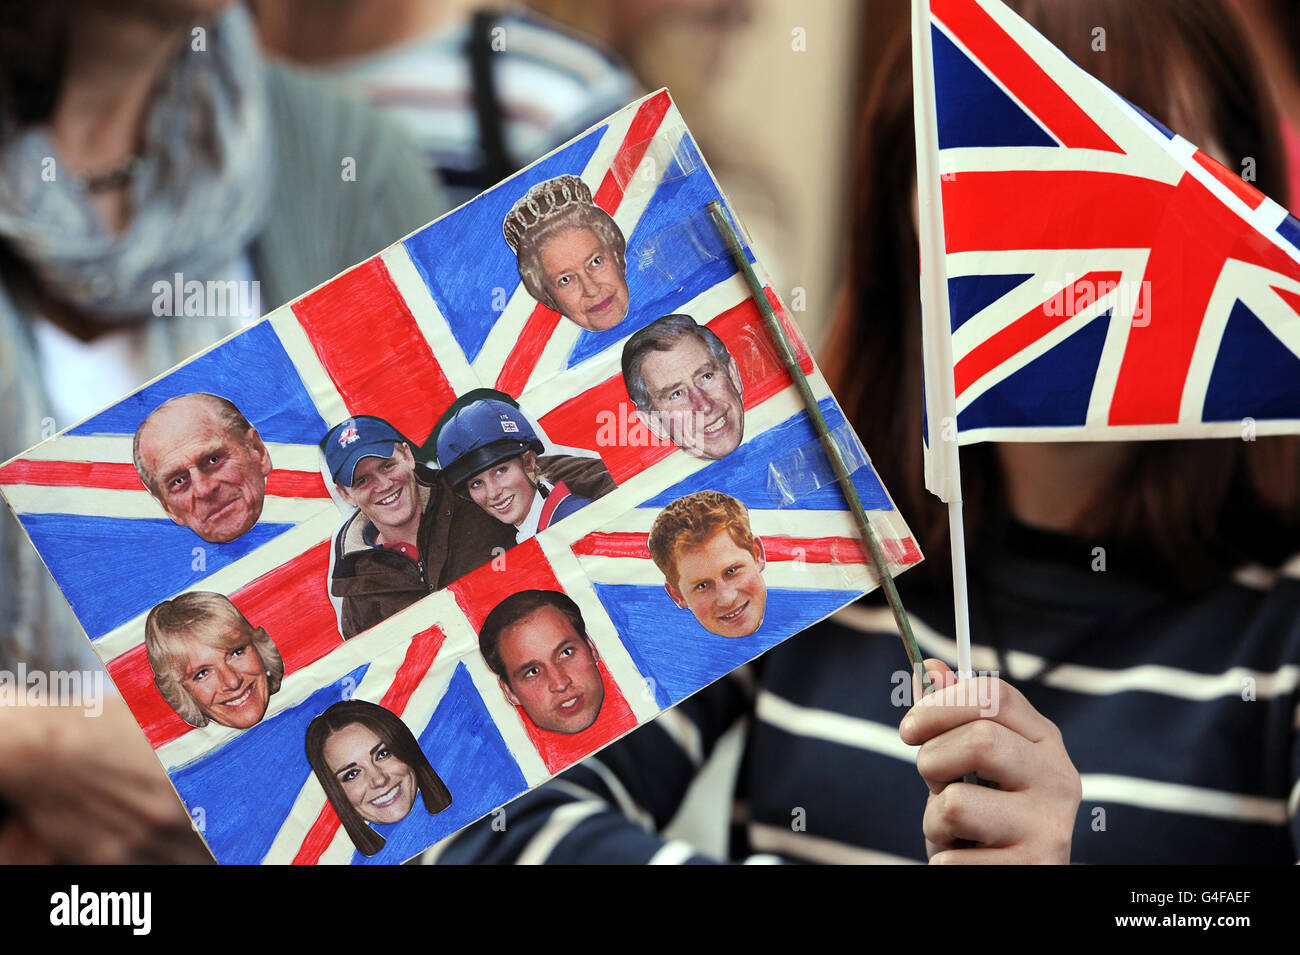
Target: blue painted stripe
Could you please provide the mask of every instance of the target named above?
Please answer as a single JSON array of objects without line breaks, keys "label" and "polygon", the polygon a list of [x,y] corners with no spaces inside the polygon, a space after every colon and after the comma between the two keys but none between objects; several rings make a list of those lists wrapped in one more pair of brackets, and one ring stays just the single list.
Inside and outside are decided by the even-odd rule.
[{"label": "blue painted stripe", "polygon": [[270,323],[261,322],[69,431],[78,435],[133,435],[144,418],[162,403],[176,396],[199,392],[215,393],[232,401],[258,430],[263,440],[278,443],[317,444],[328,428],[318,413],[308,391]]},{"label": "blue painted stripe", "polygon": [[295,525],[259,523],[237,540],[226,544],[207,544],[187,528],[176,525],[170,519],[131,519],[61,514],[23,514],[19,518],[91,640],[97,638],[253,551]]},{"label": "blue painted stripe", "polygon": [[414,264],[451,327],[452,333],[471,362],[476,358],[511,294],[520,283],[517,259],[505,241],[501,223],[512,207],[534,184],[565,174],[581,175],[609,128],[602,125],[567,147],[474,200],[451,215],[429,225],[403,242]]},{"label": "blue painted stripe", "polygon": [[[705,489],[723,490],[751,508],[766,509],[782,506],[782,498],[776,487],[772,467],[781,468],[788,483],[801,489],[818,488],[794,501],[791,507],[816,510],[848,510],[848,504],[834,477],[833,472],[806,412],[800,412],[739,447],[726,457],[695,473],[645,502],[642,507],[662,507],[681,496]],[[865,507],[870,510],[889,510],[893,508],[881,482],[869,464],[854,471],[853,481]],[[829,397],[818,404],[833,431],[847,423],[836,402]],[[796,463],[792,456],[797,451],[804,452]]]},{"label": "blue painted stripe", "polygon": [[[707,212],[708,202],[722,198],[693,140],[686,134],[627,243],[628,318],[607,332],[582,332],[569,356],[569,367],[617,344],[661,316],[675,312],[685,304],[738,272],[721,236]],[[713,316],[695,316],[704,322]]]},{"label": "blue painted stripe", "polygon": [[727,638],[705,631],[690,611],[678,608],[660,586],[592,584],[640,672],[651,680],[657,703],[663,708],[674,704],[857,598],[858,591],[768,589],[764,621],[757,632],[747,637]]},{"label": "blue painted stripe", "polygon": [[246,731],[215,752],[189,766],[171,773],[171,780],[193,817],[202,814],[203,836],[221,864],[260,864],[312,771],[304,749],[305,732],[310,721],[334,703],[347,698],[368,669],[368,663],[311,695],[307,700]]},{"label": "blue painted stripe", "polygon": [[384,848],[369,859],[358,852],[353,855],[353,864],[389,864],[402,862],[525,791],[528,785],[482,700],[463,662],[457,665],[448,688],[424,731],[418,737],[419,745],[453,797],[450,807],[431,817],[419,800],[406,818],[397,823],[374,827],[387,840]]}]

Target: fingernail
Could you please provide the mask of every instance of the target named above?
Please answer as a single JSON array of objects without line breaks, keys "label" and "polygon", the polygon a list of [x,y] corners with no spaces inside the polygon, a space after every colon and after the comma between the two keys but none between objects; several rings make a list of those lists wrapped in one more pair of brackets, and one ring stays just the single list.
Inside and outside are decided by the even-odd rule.
[{"label": "fingernail", "polygon": [[900,725],[900,732],[904,735],[910,735],[914,727],[916,720],[915,716],[909,713],[902,721]]}]

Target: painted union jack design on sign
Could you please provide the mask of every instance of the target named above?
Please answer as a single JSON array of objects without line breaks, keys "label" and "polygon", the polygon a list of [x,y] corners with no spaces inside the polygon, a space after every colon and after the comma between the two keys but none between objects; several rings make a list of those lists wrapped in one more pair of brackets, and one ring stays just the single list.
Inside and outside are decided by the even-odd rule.
[{"label": "painted union jack design on sign", "polygon": [[[63,590],[218,861],[244,863],[376,863],[402,861],[447,837],[878,584],[797,391],[706,209],[721,193],[665,90],[639,101],[485,194],[189,361],[111,408],[0,467],[0,487]],[[854,479],[896,574],[922,557],[772,288],[766,292],[854,469]],[[345,641],[343,621],[354,592],[338,586],[352,543],[378,567],[405,566],[429,592],[388,608]],[[649,536],[660,516],[701,495],[730,516],[707,541],[677,548],[669,572],[652,558]],[[494,528],[513,523],[514,546],[483,546],[477,568],[435,584],[428,537],[450,550],[476,544],[450,536],[469,513]],[[169,404],[224,421],[209,444],[186,445],[174,476],[145,437]],[[420,542],[391,537],[383,515],[413,504],[382,477],[369,497],[360,482],[404,461],[395,431],[411,451]],[[668,315],[689,333],[650,347],[663,368],[624,380],[623,353],[630,339]],[[194,500],[218,514],[250,498],[260,506],[250,530],[223,536],[192,530]],[[518,236],[544,222],[558,192],[596,224],[554,229],[552,244],[532,256]],[[476,464],[455,485],[435,473],[442,419],[460,422],[457,441]],[[489,418],[471,414],[484,388],[492,395]],[[227,401],[257,434],[231,423]],[[483,455],[503,443],[514,457]]]},{"label": "painted union jack design on sign", "polygon": [[[929,11],[930,72],[918,69],[918,90],[934,99],[918,103],[918,141],[924,209],[942,215],[942,260],[922,263],[946,279],[956,420],[960,444],[994,439],[1023,441],[1238,436],[1247,417],[1260,434],[1297,431],[1300,420],[1300,222],[1233,172],[1090,77],[997,0],[930,0]],[[932,406],[928,448],[942,454],[938,415]],[[918,64],[926,62],[920,30],[914,41]]]}]

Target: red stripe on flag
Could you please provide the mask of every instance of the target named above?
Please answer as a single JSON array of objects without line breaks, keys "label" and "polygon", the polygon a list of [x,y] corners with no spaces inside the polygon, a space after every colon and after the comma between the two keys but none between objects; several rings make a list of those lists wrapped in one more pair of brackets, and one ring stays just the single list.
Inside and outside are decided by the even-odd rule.
[{"label": "red stripe on flag", "polygon": [[[117,463],[94,462],[16,460],[0,469],[0,485],[24,485],[142,491],[144,487],[133,465]],[[313,498],[330,496],[319,473],[283,470],[276,470],[268,477],[266,492],[274,496]]]},{"label": "red stripe on flag", "polygon": [[1067,147],[1096,149],[1123,154],[1122,150],[1104,131],[1000,25],[973,0],[931,0],[931,11],[989,71],[1014,96]]},{"label": "red stripe on flag", "polygon": [[297,301],[292,307],[322,363],[352,413],[381,416],[417,445],[423,444],[439,418],[456,397],[382,260],[375,256]]},{"label": "red stripe on flag", "polygon": [[[254,627],[264,627],[284,659],[286,676],[320,659],[344,642],[338,632],[335,612],[326,589],[331,541],[325,541],[236,591],[229,598]],[[188,733],[191,729],[159,695],[143,643],[107,662],[107,670],[155,749]]]},{"label": "red stripe on flag", "polygon": [[1091,272],[1076,281],[1072,287],[1062,291],[980,343],[956,363],[954,371],[955,393],[959,397],[975,382],[1039,340],[1095,301],[1118,283],[1122,272]]},{"label": "red stripe on flag", "polygon": [[0,468],[0,484],[7,485],[21,484],[57,487],[79,487],[116,490],[145,490],[134,466],[127,464],[98,462],[48,461],[16,460]]},{"label": "red stripe on flag", "polygon": [[[432,665],[445,639],[443,631],[435,625],[414,637],[394,678],[379,704],[399,716],[403,713],[410,697]],[[342,823],[328,799],[304,839],[291,864],[296,865],[315,865],[334,839]]]},{"label": "red stripe on flag", "polygon": [[[641,104],[593,199],[594,203],[611,215],[616,211],[624,195],[623,184],[627,183],[641,162],[671,103],[665,90]],[[528,319],[518,341],[506,359],[496,383],[497,389],[518,397],[524,389],[535,368],[548,339],[555,329],[561,316],[553,310],[539,303]]]},{"label": "red stripe on flag", "polygon": [[343,642],[338,626],[336,613],[328,591],[329,562],[333,541],[327,540],[319,543],[292,560],[264,574],[232,594],[230,599],[252,624],[266,629],[285,657],[286,669],[299,669],[324,656]]},{"label": "red stripe on flag", "polygon": [[[620,373],[561,404],[538,419],[551,440],[567,446],[592,450],[600,455],[617,484],[669,456],[677,446],[654,435],[638,417]],[[754,301],[748,300],[707,321],[708,327],[720,337],[737,363],[743,388],[742,403],[749,410],[792,384]],[[791,321],[770,289],[766,291],[792,342],[803,370],[811,374],[814,362]]]},{"label": "red stripe on flag", "polygon": [[648,544],[648,534],[637,532],[592,532],[570,545],[573,553],[580,556],[602,556],[618,558],[631,558],[650,559]]},{"label": "red stripe on flag", "polygon": [[1131,327],[1110,407],[1110,425],[1177,423],[1188,372],[1207,308],[1229,257],[1270,269],[1293,278],[1300,278],[1300,266],[1191,175],[1185,173],[1159,217],[1144,279],[1143,324]]},{"label": "red stripe on flag", "polygon": [[[846,537],[810,538],[796,538],[781,536],[762,536],[765,558],[770,561],[798,561],[817,564],[870,564],[864,545],[859,539]],[[573,552],[580,556],[651,559],[647,535],[639,532],[593,532],[571,545]],[[898,539],[885,539],[881,543],[888,559],[894,563],[913,564],[922,558],[912,537]]]},{"label": "red stripe on flag", "polygon": [[614,480],[618,484],[667,457],[676,450],[676,445],[652,433],[637,416],[621,375],[617,375],[564,402],[538,419],[543,430],[557,444],[597,451]]},{"label": "red stripe on flag", "polygon": [[1162,182],[1107,172],[1056,172],[1034,170],[1006,172],[963,172],[941,181],[947,253],[1036,249],[1089,249],[1150,248],[1156,239],[1167,204],[1173,198],[1174,188]]},{"label": "red stripe on flag", "polygon": [[1252,210],[1259,208],[1267,197],[1236,174],[1199,149],[1194,154],[1194,159],[1200,166],[1209,172],[1222,184],[1230,190]]},{"label": "red stripe on flag", "polygon": [[516,345],[507,357],[496,382],[497,389],[517,397],[522,393],[547,343],[562,317],[559,312],[539,302],[527,320]]},{"label": "red stripe on flag", "polygon": [[1275,293],[1279,295],[1290,307],[1298,313],[1300,313],[1300,296],[1293,292],[1279,288],[1275,286],[1270,286]]}]

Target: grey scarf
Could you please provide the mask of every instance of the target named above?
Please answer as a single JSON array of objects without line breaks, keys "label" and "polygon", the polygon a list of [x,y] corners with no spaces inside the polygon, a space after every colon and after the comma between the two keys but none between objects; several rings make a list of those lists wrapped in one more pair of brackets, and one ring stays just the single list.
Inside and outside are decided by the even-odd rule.
[{"label": "grey scarf", "polygon": [[132,324],[149,316],[154,281],[182,272],[203,280],[216,277],[245,249],[263,221],[271,186],[265,98],[258,51],[246,10],[237,4],[210,28],[190,36],[173,66],[155,91],[129,199],[134,216],[124,235],[116,236],[106,230],[90,204],[85,185],[62,169],[46,129],[32,126],[11,140],[0,155],[0,236],[46,285],[77,306],[107,321]]},{"label": "grey scarf", "polygon": [[[107,232],[90,206],[84,185],[57,168],[53,182],[41,178],[44,159],[55,155],[47,133],[34,127],[9,140],[0,157],[0,239],[46,286],[109,324],[145,322],[149,374],[158,374],[236,329],[237,317],[152,318],[153,283],[179,272],[200,280],[218,279],[245,251],[262,226],[274,185],[265,86],[259,54],[246,10],[237,4],[205,31],[201,51],[192,35],[151,102],[138,172],[130,190],[133,219],[123,236]],[[12,668],[19,659],[34,667],[84,665],[91,658],[75,620],[7,506],[0,516],[0,668]],[[29,321],[10,283],[0,284],[0,463],[74,422],[53,422]],[[104,568],[105,575],[141,573],[142,568]]]}]

